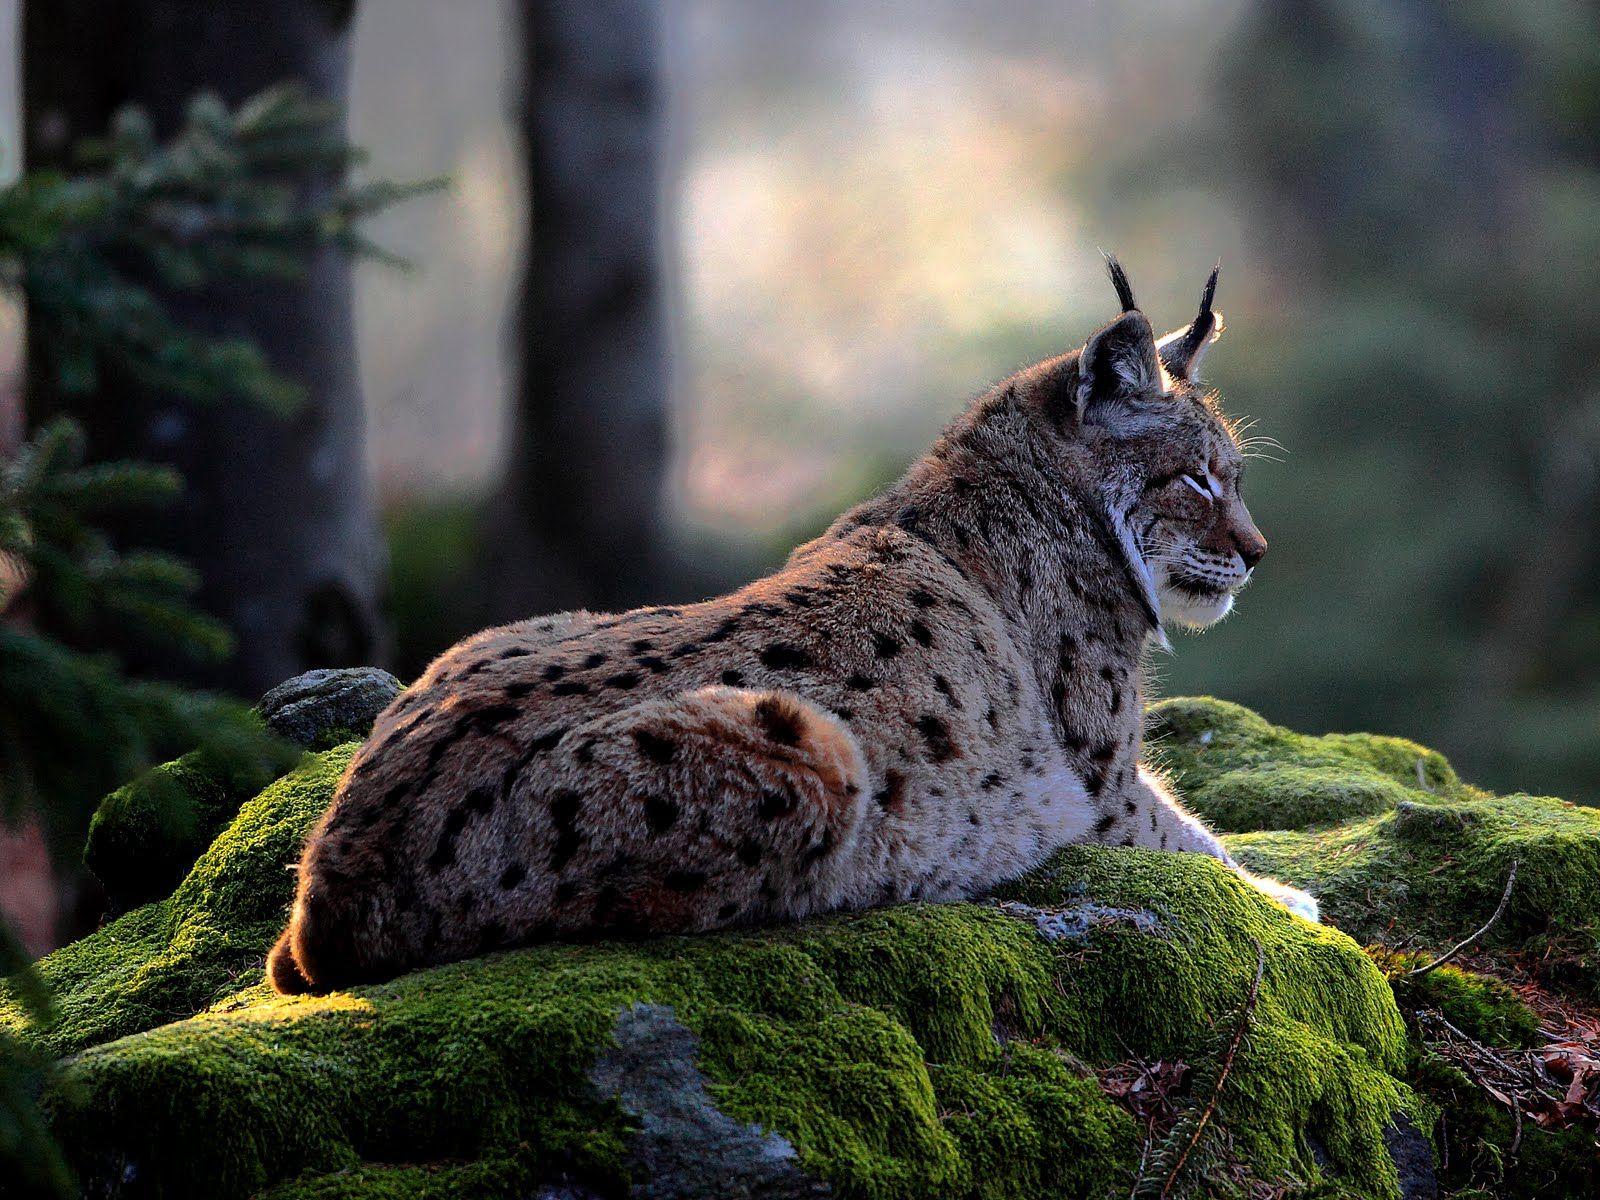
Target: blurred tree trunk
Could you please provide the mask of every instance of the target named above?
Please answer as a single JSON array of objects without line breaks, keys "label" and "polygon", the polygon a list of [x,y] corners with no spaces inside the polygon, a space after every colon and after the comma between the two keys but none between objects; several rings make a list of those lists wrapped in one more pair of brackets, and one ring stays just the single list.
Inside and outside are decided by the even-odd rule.
[{"label": "blurred tree trunk", "polygon": [[[385,654],[379,610],[382,558],[363,446],[363,416],[355,350],[350,264],[342,252],[316,251],[303,280],[282,283],[217,281],[199,293],[168,296],[176,317],[199,330],[249,338],[260,345],[276,369],[307,388],[306,404],[286,420],[239,405],[198,406],[153,393],[108,375],[99,395],[65,402],[37,372],[29,384],[30,423],[66,409],[87,427],[92,455],[169,462],[183,473],[188,489],[179,506],[158,513],[119,516],[113,528],[124,541],[177,552],[197,567],[204,579],[199,604],[226,622],[239,639],[236,655],[224,664],[188,663],[150,646],[119,646],[132,669],[254,696],[308,667],[375,662]],[[173,133],[192,94],[211,90],[231,105],[288,79],[343,110],[346,104],[353,0],[280,0],[272,4],[179,0],[25,0],[22,33],[25,152],[29,168],[64,166],[81,137],[102,135],[118,107],[133,102],[148,110],[161,137]]]},{"label": "blurred tree trunk", "polygon": [[658,6],[650,0],[521,0],[524,79],[519,109],[530,195],[529,250],[515,332],[520,363],[508,467],[492,522],[489,603],[498,619],[575,606],[613,608],[664,597],[666,561],[660,543],[662,494],[667,470],[669,370],[661,243],[665,109]]}]

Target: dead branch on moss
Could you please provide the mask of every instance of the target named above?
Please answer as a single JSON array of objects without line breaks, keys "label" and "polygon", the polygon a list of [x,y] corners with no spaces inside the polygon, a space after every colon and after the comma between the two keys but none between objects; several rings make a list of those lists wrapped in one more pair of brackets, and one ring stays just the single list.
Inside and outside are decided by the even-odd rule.
[{"label": "dead branch on moss", "polygon": [[1264,950],[1260,942],[1252,939],[1257,959],[1254,975],[1233,1033],[1222,1059],[1216,1082],[1194,1128],[1160,1190],[1159,1200],[1166,1200],[1185,1166],[1215,1114],[1221,1096],[1256,1009],[1265,966]]},{"label": "dead branch on moss", "polygon": [[1498,922],[1505,912],[1514,888],[1521,860],[1517,860],[1512,863],[1501,898],[1488,920],[1476,931],[1455,945],[1443,955],[1424,965],[1410,970],[1404,978],[1416,978],[1427,974],[1454,960],[1489,932]]}]

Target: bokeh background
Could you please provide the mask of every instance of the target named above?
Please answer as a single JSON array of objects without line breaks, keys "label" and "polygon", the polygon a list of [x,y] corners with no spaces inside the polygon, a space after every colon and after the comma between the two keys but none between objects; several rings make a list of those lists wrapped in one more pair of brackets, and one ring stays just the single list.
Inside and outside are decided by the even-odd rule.
[{"label": "bokeh background", "polygon": [[[1600,802],[1600,335],[1600,20],[1591,6],[1564,0],[1166,0],[1132,5],[1055,0],[665,0],[652,4],[367,0],[342,10],[319,54],[348,55],[348,131],[384,178],[450,177],[448,191],[411,200],[375,219],[368,234],[416,269],[364,262],[354,272],[352,340],[363,424],[345,430],[352,519],[381,521],[383,551],[352,569],[382,578],[370,631],[295,643],[302,662],[381,661],[406,677],[467,630],[534,610],[705,596],[769,566],[847,505],[893,478],[975,391],[1023,364],[1074,346],[1114,311],[1098,248],[1116,250],[1158,327],[1186,322],[1207,269],[1220,257],[1227,332],[1207,362],[1230,410],[1285,447],[1249,465],[1246,496],[1273,549],[1232,619],[1158,663],[1162,692],[1213,692],[1304,730],[1377,729],[1435,744],[1484,785]],[[255,696],[284,657],[250,660],[267,643],[234,622],[241,646],[219,666],[119,646],[129,672]],[[5,429],[12,444],[31,426],[20,306],[11,312]],[[11,147],[45,138],[15,63],[0,78]],[[200,601],[229,622],[229,572],[273,567],[204,550]],[[226,480],[272,436],[254,427],[248,439],[217,435],[211,466]],[[168,3],[185,23],[264,7]],[[185,537],[237,542],[202,505]],[[293,523],[297,481],[284,478],[272,520]],[[23,41],[16,3],[0,6],[0,37]],[[167,545],[174,529],[154,517],[134,535]]]}]

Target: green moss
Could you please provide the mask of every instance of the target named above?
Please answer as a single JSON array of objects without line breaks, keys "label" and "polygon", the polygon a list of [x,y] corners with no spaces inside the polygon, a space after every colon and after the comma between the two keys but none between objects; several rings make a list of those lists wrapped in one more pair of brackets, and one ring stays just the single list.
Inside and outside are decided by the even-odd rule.
[{"label": "green moss", "polygon": [[1491,1100],[1483,1088],[1458,1068],[1419,1046],[1417,1063],[1411,1075],[1414,1088],[1444,1114],[1437,1127],[1441,1187],[1458,1200],[1479,1196],[1487,1200],[1591,1200],[1600,1193],[1600,1154],[1596,1151],[1593,1133],[1579,1126],[1557,1131],[1545,1130],[1526,1118],[1519,1124],[1513,1114]]},{"label": "green moss", "polygon": [[1276,831],[1239,834],[1226,839],[1228,846],[1247,866],[1309,889],[1322,901],[1327,918],[1359,939],[1377,941],[1397,927],[1415,942],[1443,947],[1481,926],[1495,909],[1513,863],[1518,863],[1518,879],[1504,915],[1483,941],[1487,948],[1548,949],[1547,963],[1571,982],[1593,990],[1600,982],[1600,813],[1548,798],[1510,797],[1404,803],[1391,813],[1312,831]]},{"label": "green moss", "polygon": [[1140,1135],[1075,1063],[1125,1057],[1124,1040],[1153,1053],[1206,1061],[1253,973],[1255,939],[1270,957],[1262,998],[1223,1104],[1229,1131],[1257,1172],[1319,1176],[1309,1142],[1326,1147],[1334,1174],[1374,1196],[1393,1192],[1382,1132],[1408,1097],[1391,1073],[1403,1061],[1404,1031],[1380,975],[1346,937],[1290,918],[1207,859],[1099,849],[1070,851],[1015,897],[1040,908],[1094,901],[1122,908],[1163,903],[1160,931],[1108,923],[1054,944],[1017,911],[977,905],[909,906],[776,931],[583,947],[547,946],[419,973],[387,985],[321,999],[271,999],[258,988],[195,1018],[86,1051],[66,1069],[77,1099],[57,1105],[56,1130],[90,1180],[130,1169],[156,1174],[174,1194],[204,1184],[213,1196],[245,1195],[306,1172],[323,1177],[376,1162],[498,1159],[520,1146],[529,1161],[613,1190],[628,1178],[628,1121],[588,1083],[620,1011],[636,1003],[666,1006],[700,1037],[699,1063],[720,1111],[792,1141],[803,1167],[849,1197],[1076,1195],[1088,1181],[1133,1181]]},{"label": "green moss", "polygon": [[0,982],[0,1024],[54,1054],[67,1054],[96,1043],[187,1016],[259,979],[266,949],[281,928],[294,880],[288,868],[296,859],[306,831],[325,808],[332,787],[354,749],[353,745],[306,758],[303,764],[244,804],[228,828],[212,843],[169,898],[140,907],[41,960],[37,970],[54,997],[58,1020],[43,1030],[30,1028],[7,983]]},{"label": "green moss", "polygon": [[1428,953],[1396,951],[1382,946],[1371,946],[1367,952],[1389,981],[1404,1012],[1425,1008],[1436,1010],[1464,1033],[1487,1046],[1521,1050],[1539,1045],[1539,1017],[1523,1002],[1509,985],[1495,978],[1447,964],[1419,976],[1411,973],[1434,958]]},{"label": "green moss", "polygon": [[1074,1195],[1103,1181],[1132,1186],[1141,1132],[1079,1065],[1147,1054],[1210,1062],[1253,972],[1257,941],[1270,960],[1260,1003],[1222,1105],[1227,1128],[1258,1174],[1323,1175],[1308,1146],[1327,1149],[1327,1173],[1370,1196],[1394,1191],[1381,1131],[1409,1097],[1394,1075],[1403,1058],[1404,1030],[1380,975],[1347,937],[1289,917],[1208,858],[1101,849],[1067,850],[1002,905],[914,905],[740,935],[532,949],[419,973],[380,987],[324,998],[276,999],[260,985],[260,963],[290,896],[289,862],[347,758],[350,748],[316,757],[248,803],[169,900],[141,908],[41,964],[61,997],[64,1021],[45,1038],[53,1052],[74,1051],[54,1099],[54,1125],[74,1164],[89,1181],[135,1176],[158,1181],[157,1194],[249,1195],[271,1186],[308,1195],[411,1194],[455,1184],[448,1171],[375,1169],[387,1162],[475,1164],[509,1194],[557,1172],[612,1193],[638,1168],[628,1155],[634,1120],[590,1082],[621,1013],[640,1003],[669,1009],[698,1039],[697,1065],[720,1112],[789,1140],[803,1169],[850,1197]]},{"label": "green moss", "polygon": [[1156,757],[1173,775],[1187,804],[1220,831],[1298,829],[1388,811],[1405,800],[1460,795],[1466,791],[1443,756],[1404,739],[1358,734],[1303,735],[1274,725],[1241,706],[1208,698],[1181,698],[1158,703],[1150,711],[1150,733]]},{"label": "green moss", "polygon": [[193,751],[177,760],[155,768],[104,798],[93,816],[84,853],[85,864],[105,888],[114,911],[123,911],[170,894],[205,850],[234,817],[242,803],[292,767],[298,756],[286,748],[264,743],[255,754],[229,754],[210,749]]},{"label": "green moss", "polygon": [[[1392,1197],[1398,1182],[1384,1143],[1400,1115],[1427,1131],[1442,1110],[1461,1158],[1504,1156],[1510,1137],[1496,1109],[1475,1110],[1412,1040],[1384,976],[1345,934],[1295,919],[1206,857],[1071,847],[990,904],[912,905],[777,929],[696,938],[539,947],[417,973],[382,986],[323,998],[274,998],[261,983],[261,957],[283,921],[297,849],[352,749],[318,755],[247,803],[169,899],[140,908],[40,964],[60,997],[63,1020],[48,1034],[26,1029],[0,990],[0,1025],[67,1060],[51,1100],[54,1129],[87,1182],[140,1178],[152,1195],[311,1197],[522,1196],[558,1180],[613,1196],[641,1175],[640,1143],[655,1118],[598,1083],[597,1066],[618,1052],[620,1017],[641,1008],[680,1025],[715,1114],[792,1147],[796,1166],[845,1197],[1020,1197],[1128,1193],[1148,1151],[1147,1172],[1171,1161],[1098,1087],[1090,1069],[1135,1055],[1193,1064],[1180,1132],[1217,1088],[1224,1046],[1244,1018],[1247,1031],[1218,1099],[1215,1125],[1181,1182],[1193,1191],[1222,1151],[1261,1181],[1297,1180],[1330,1195]],[[1291,821],[1316,827],[1236,833],[1229,843],[1252,864],[1313,889],[1335,921],[1370,937],[1393,924],[1410,935],[1452,942],[1491,911],[1512,857],[1524,864],[1508,936],[1578,939],[1596,908],[1597,817],[1550,800],[1491,799],[1462,785],[1439,756],[1399,739],[1297,735],[1219,701],[1171,701],[1155,710],[1168,764],[1199,807],[1242,827]],[[1489,984],[1441,969],[1418,992],[1486,1037],[1527,1039],[1527,1011]],[[1531,1137],[1553,1178],[1582,1177],[1575,1142]],[[1244,1014],[1258,945],[1265,961],[1259,996]]]}]

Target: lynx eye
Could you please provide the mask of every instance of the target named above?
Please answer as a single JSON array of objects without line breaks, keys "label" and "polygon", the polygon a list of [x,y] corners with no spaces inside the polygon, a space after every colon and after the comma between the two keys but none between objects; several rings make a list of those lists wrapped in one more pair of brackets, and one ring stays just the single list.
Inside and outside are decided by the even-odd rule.
[{"label": "lynx eye", "polygon": [[1180,476],[1181,481],[1209,501],[1213,498],[1213,494],[1207,485],[1209,481],[1203,482],[1201,478],[1189,473],[1185,473]]}]

